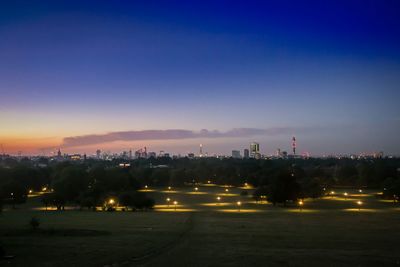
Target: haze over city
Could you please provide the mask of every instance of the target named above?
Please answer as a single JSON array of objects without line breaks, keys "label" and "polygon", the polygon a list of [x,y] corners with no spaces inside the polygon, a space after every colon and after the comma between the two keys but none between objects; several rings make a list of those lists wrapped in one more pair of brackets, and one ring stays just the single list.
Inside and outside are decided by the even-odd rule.
[{"label": "haze over city", "polygon": [[232,150],[248,148],[250,142],[257,141],[263,154],[273,154],[277,149],[290,150],[292,136],[296,135],[299,154],[306,151],[312,155],[363,153],[382,151],[386,154],[399,155],[400,108],[398,101],[400,94],[400,35],[399,4],[395,1],[304,1],[209,1],[7,1],[0,7],[0,143],[6,154],[50,154],[60,148],[65,152],[94,154],[97,150],[117,152],[146,146],[153,151],[163,150],[176,154],[197,153],[200,142],[209,154],[230,154]]}]

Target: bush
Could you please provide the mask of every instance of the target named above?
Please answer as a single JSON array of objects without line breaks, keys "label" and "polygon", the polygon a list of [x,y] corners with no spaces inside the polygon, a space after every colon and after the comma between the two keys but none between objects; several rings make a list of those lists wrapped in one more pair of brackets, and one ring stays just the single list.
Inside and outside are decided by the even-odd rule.
[{"label": "bush", "polygon": [[29,220],[29,224],[32,229],[33,230],[37,230],[39,227],[40,223],[39,219],[35,218],[37,217],[32,217],[30,221]]}]

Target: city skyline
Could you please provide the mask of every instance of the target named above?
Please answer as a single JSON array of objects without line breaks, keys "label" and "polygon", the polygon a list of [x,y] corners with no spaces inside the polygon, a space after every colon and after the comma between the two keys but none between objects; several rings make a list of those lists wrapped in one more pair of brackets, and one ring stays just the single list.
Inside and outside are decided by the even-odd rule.
[{"label": "city skyline", "polygon": [[295,1],[271,2],[194,1],[190,3],[183,1],[147,1],[139,3],[96,1],[41,1],[34,3],[27,1],[13,1],[2,5],[0,14],[0,54],[0,143],[6,153],[32,155],[48,154],[61,147],[65,152],[94,154],[97,149],[115,152],[147,146],[154,151],[165,150],[177,155],[196,152],[200,143],[209,154],[231,155],[232,150],[242,150],[255,140],[260,144],[261,154],[274,154],[277,148],[290,152],[292,135],[298,140],[298,153],[308,152],[312,155],[347,154],[369,153],[382,151],[391,155],[399,155],[400,107],[397,102],[400,97],[400,33],[399,4],[392,1],[337,1],[330,3],[311,1],[304,5]]}]

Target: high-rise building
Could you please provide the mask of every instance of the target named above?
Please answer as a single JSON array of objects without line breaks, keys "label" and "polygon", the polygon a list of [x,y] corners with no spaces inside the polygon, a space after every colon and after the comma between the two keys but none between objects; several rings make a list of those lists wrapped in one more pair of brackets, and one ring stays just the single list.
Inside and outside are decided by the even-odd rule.
[{"label": "high-rise building", "polygon": [[101,150],[99,148],[96,152],[96,155],[97,159],[100,159],[101,154]]},{"label": "high-rise building", "polygon": [[241,158],[240,151],[238,150],[232,150],[232,158],[239,159]]},{"label": "high-rise building", "polygon": [[296,149],[297,145],[296,144],[296,139],[294,135],[292,138],[292,147],[294,157],[296,154]]},{"label": "high-rise building", "polygon": [[200,143],[199,152],[199,157],[203,157],[203,151],[202,148],[203,150],[203,145],[201,144]]},{"label": "high-rise building", "polygon": [[260,150],[259,147],[259,143],[253,142],[250,145],[250,156],[254,158],[255,158],[258,153],[259,155]]},{"label": "high-rise building", "polygon": [[244,149],[244,158],[247,159],[248,159],[250,155],[249,150],[250,149]]}]

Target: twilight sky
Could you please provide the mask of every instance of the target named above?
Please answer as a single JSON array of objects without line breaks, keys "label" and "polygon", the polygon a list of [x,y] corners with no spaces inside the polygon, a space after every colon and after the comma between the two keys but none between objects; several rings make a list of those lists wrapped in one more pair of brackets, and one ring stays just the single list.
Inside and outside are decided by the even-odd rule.
[{"label": "twilight sky", "polygon": [[48,154],[60,146],[64,152],[94,153],[97,148],[114,152],[147,146],[150,151],[165,150],[172,153],[197,152],[200,142],[209,154],[230,154],[232,149],[244,149],[252,140],[260,143],[262,153],[271,154],[278,148],[289,151],[292,134],[297,136],[299,152],[309,152],[313,155],[383,151],[387,154],[400,154],[400,21],[400,2],[395,0],[275,1],[103,1],[63,0],[51,1],[29,1],[5,0],[0,3],[0,141],[6,153]]}]

